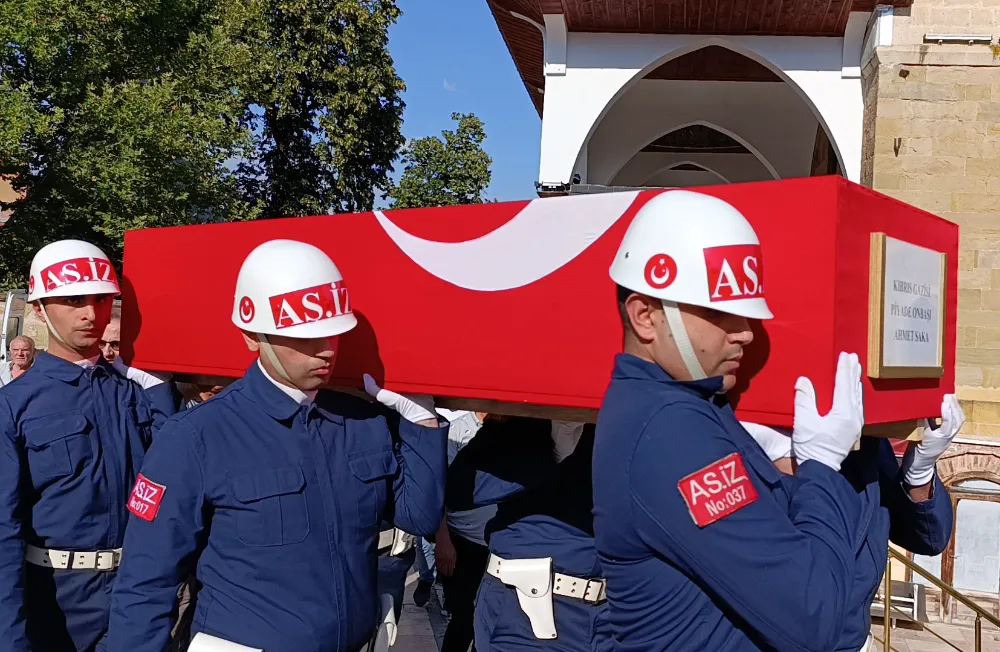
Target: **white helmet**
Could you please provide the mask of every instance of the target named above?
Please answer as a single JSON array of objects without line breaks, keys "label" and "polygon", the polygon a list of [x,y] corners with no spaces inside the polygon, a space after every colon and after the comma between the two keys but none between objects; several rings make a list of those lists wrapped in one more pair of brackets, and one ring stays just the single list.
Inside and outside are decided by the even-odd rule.
[{"label": "white helmet", "polygon": [[694,305],[753,319],[772,319],[773,315],[767,305],[764,293],[764,268],[759,239],[746,218],[727,202],[705,194],[683,190],[665,191],[647,202],[637,213],[625,235],[610,269],[610,276],[618,286],[662,300],[666,320],[687,369],[694,381],[707,378],[684,327],[678,304]]},{"label": "white helmet", "polygon": [[341,273],[330,257],[317,247],[301,242],[289,240],[272,240],[259,246],[250,253],[242,264],[237,282],[231,321],[242,330],[263,335],[274,335],[302,339],[332,337],[347,332],[356,326],[357,320],[351,309],[350,298]]},{"label": "white helmet", "polygon": [[42,247],[35,255],[31,263],[30,272],[28,301],[33,302],[44,298],[57,297],[95,295],[120,295],[120,288],[118,278],[114,268],[107,256],[97,247],[84,241],[76,240],[61,240]]},{"label": "white helmet", "polygon": [[680,304],[689,304],[754,319],[769,319],[773,317],[764,297],[764,269],[759,240],[751,225],[739,211],[725,201],[705,194],[683,190],[671,190],[654,197],[639,210],[624,237],[610,270],[610,276],[618,285],[638,293]]}]

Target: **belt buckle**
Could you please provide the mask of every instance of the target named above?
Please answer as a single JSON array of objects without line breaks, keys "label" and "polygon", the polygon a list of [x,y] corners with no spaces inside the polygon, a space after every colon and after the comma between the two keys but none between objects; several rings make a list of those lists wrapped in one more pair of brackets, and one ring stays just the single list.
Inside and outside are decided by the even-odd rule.
[{"label": "belt buckle", "polygon": [[[94,570],[98,572],[110,572],[116,570],[120,563],[121,552],[114,550],[106,550],[104,551],[97,551],[95,554],[95,566]],[[106,568],[101,568],[101,560],[107,558],[109,555],[111,559],[110,567]]]},{"label": "belt buckle", "polygon": [[[583,596],[584,601],[593,604],[598,604],[604,601],[604,597],[602,596],[604,585],[603,580],[597,579],[588,579]],[[592,587],[594,592],[591,596]]]}]

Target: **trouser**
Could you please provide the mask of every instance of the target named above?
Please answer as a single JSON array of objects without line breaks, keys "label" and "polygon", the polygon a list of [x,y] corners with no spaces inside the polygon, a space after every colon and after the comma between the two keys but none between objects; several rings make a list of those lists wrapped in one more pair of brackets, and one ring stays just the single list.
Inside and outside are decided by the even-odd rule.
[{"label": "trouser", "polygon": [[474,638],[475,606],[476,595],[485,572],[490,551],[487,547],[471,541],[450,530],[451,539],[456,551],[456,560],[453,574],[449,577],[442,575],[441,583],[444,590],[445,608],[450,613],[450,620],[442,643],[441,652],[467,652]]},{"label": "trouser", "polygon": [[195,611],[197,588],[197,580],[192,576],[182,585],[178,595],[178,617],[172,632],[169,646],[167,652],[186,652],[189,646],[191,638],[191,627]]},{"label": "trouser", "polygon": [[419,581],[429,584],[433,584],[436,577],[436,566],[435,543],[429,541],[425,538],[419,538],[419,548],[416,555],[416,565],[418,572]]},{"label": "trouser", "polygon": [[[111,595],[116,572],[54,570],[25,563],[24,613],[26,634],[31,650],[49,652],[90,652],[103,649],[103,640],[107,632],[110,613]],[[11,643],[0,641],[0,650]]]},{"label": "trouser", "polygon": [[594,605],[578,600],[556,596],[553,601],[555,623],[558,630],[558,638],[550,640],[539,640],[534,634],[528,618],[522,610],[514,589],[506,586],[494,577],[486,575],[481,583],[477,598],[475,621],[475,645],[478,652],[612,652],[613,644],[606,602]]},{"label": "trouser", "polygon": [[378,574],[377,589],[378,595],[387,594],[391,595],[394,601],[394,611],[398,622],[401,612],[407,575],[416,558],[416,550],[415,546],[398,557],[383,555],[378,558]]}]

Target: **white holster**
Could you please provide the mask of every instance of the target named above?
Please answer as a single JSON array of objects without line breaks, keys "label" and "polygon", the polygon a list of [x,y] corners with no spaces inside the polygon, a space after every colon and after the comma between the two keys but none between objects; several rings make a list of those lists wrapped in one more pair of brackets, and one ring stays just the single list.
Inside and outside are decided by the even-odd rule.
[{"label": "white holster", "polygon": [[414,535],[405,532],[395,527],[392,547],[389,553],[391,556],[398,557],[405,553],[414,547],[416,539]]},{"label": "white holster", "polygon": [[558,638],[554,620],[552,583],[553,573],[553,558],[503,560],[494,556],[491,561],[498,560],[498,566],[493,574],[504,584],[514,588],[522,611],[527,615],[536,638],[546,640]]},{"label": "white holster", "polygon": [[222,639],[203,633],[198,632],[193,638],[188,648],[188,652],[264,652],[262,649],[249,647]]},{"label": "white holster", "polygon": [[398,557],[414,547],[416,538],[415,536],[407,533],[398,528],[392,528],[394,529],[381,531],[379,535],[378,544],[378,550],[388,549],[388,556]]},{"label": "white holster", "polygon": [[390,647],[394,645],[397,631],[397,625],[394,608],[394,600],[390,594],[383,594],[381,597],[381,621],[369,647],[370,652],[387,652]]}]

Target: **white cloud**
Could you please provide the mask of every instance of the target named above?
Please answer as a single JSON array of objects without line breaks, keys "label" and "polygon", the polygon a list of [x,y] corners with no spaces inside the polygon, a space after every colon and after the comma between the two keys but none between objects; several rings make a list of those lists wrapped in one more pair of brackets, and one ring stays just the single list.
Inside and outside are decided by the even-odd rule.
[{"label": "white cloud", "polygon": [[446,77],[443,82],[443,86],[446,91],[450,92],[454,92],[458,90],[458,85],[451,83]]}]

